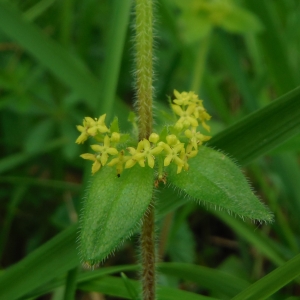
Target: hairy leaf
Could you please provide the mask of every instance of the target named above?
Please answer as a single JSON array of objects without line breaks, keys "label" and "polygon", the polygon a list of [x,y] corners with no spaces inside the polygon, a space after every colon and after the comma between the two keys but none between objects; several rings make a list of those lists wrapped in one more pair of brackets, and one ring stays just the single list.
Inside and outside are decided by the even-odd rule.
[{"label": "hairy leaf", "polygon": [[105,258],[124,240],[129,237],[144,214],[151,200],[153,185],[153,170],[148,167],[143,168],[136,166],[123,172],[121,176],[117,177],[115,168],[105,167],[95,174],[88,192],[87,198],[85,199],[84,210],[81,218],[80,249],[82,260],[89,265],[97,264]]},{"label": "hairy leaf", "polygon": [[203,146],[199,148],[197,156],[189,160],[190,167],[188,171],[176,174],[176,168],[172,166],[169,173],[169,181],[181,190],[190,196],[213,206],[219,207],[241,216],[262,221],[272,221],[272,215],[269,211],[257,198],[252,191],[248,183],[243,174],[235,164],[225,155],[212,149]]}]

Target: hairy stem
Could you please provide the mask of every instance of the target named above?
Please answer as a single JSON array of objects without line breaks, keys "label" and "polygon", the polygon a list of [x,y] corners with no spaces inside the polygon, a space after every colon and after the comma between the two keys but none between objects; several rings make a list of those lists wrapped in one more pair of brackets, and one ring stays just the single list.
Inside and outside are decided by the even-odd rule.
[{"label": "hairy stem", "polygon": [[[153,116],[152,113],[152,97],[153,89],[152,87],[153,61],[152,46],[153,48],[152,0],[136,0],[136,37],[135,41],[136,53],[136,79],[137,111],[139,120],[138,124],[139,134],[139,140],[148,138],[152,131]],[[155,220],[154,201],[153,199],[143,218],[143,222],[140,239],[141,251],[142,275],[142,282],[143,300],[154,300],[156,295],[155,288],[155,260]]]},{"label": "hairy stem", "polygon": [[139,139],[148,138],[152,131],[153,116],[152,115],[152,74],[153,76],[152,59],[153,36],[152,27],[152,0],[136,0],[136,76],[137,109],[139,120]]},{"label": "hairy stem", "polygon": [[155,271],[156,273],[155,264],[156,260],[155,253],[155,224],[154,220],[155,216],[155,210],[153,200],[148,208],[146,213],[144,216],[142,228],[140,241],[141,249],[142,276],[142,280],[143,300],[151,300],[155,299],[156,294],[156,290],[155,286],[156,284]]}]

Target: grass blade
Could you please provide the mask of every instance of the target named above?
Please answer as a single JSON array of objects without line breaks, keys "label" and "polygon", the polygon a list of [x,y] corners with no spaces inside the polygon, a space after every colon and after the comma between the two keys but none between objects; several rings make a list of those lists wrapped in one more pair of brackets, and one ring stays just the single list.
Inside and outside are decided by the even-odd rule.
[{"label": "grass blade", "polygon": [[233,298],[231,300],[258,300],[267,299],[281,288],[287,284],[300,275],[300,254],[299,254],[290,260],[280,267],[276,269],[244,290]]},{"label": "grass blade", "polygon": [[75,91],[89,103],[91,107],[95,107],[97,98],[99,95],[99,85],[97,81],[81,61],[68,52],[64,48],[44,34],[34,25],[22,18],[21,14],[14,10],[6,3],[0,2],[0,30],[26,50],[45,67],[61,80],[62,82]]},{"label": "grass blade", "polygon": [[12,300],[17,299],[50,280],[64,273],[79,264],[79,260],[76,245],[76,237],[77,225],[74,225],[69,228],[30,254],[24,259],[7,270],[0,277],[0,299],[5,300],[9,299]]},{"label": "grass blade", "polygon": [[282,96],[265,107],[249,115],[244,118],[212,138],[208,145],[214,148],[219,149],[237,159],[239,163],[244,165],[261,156],[295,135],[300,132],[300,87],[297,88]]}]

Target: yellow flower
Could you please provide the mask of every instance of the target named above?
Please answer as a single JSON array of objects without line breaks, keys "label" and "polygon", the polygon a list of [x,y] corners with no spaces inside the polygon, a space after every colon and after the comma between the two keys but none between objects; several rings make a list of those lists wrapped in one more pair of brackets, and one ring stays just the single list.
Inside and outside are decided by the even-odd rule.
[{"label": "yellow flower", "polygon": [[94,121],[93,119],[89,117],[85,117],[83,121],[83,126],[79,125],[76,126],[78,131],[82,132],[81,133],[79,137],[77,138],[76,143],[79,144],[84,143],[87,139],[89,135],[88,131],[94,123]]},{"label": "yellow flower", "polygon": [[196,106],[196,104],[192,104],[188,106],[186,110],[184,110],[178,105],[172,105],[172,108],[175,113],[180,117],[176,124],[175,125],[176,128],[181,129],[184,127],[188,127],[190,126],[197,127],[198,125],[198,123],[196,119],[193,114]]},{"label": "yellow flower", "polygon": [[168,166],[173,160],[178,166],[184,166],[184,161],[180,158],[178,156],[183,148],[184,148],[184,143],[179,143],[171,147],[167,144],[163,142],[161,142],[157,145],[163,148],[167,155],[166,156],[164,160],[164,166]]},{"label": "yellow flower", "polygon": [[109,132],[109,130],[105,124],[105,122],[106,114],[102,114],[98,119],[96,117],[94,121],[92,118],[88,117],[89,119],[90,127],[87,132],[90,134],[88,135],[94,136],[97,134],[97,130],[100,133],[104,133]]},{"label": "yellow flower", "polygon": [[112,166],[116,165],[117,173],[119,177],[121,173],[122,173],[124,168],[123,166],[125,162],[129,159],[129,156],[124,156],[124,150],[121,150],[119,153],[118,157],[113,159],[108,163],[107,164],[108,166]]},{"label": "yellow flower", "polygon": [[118,150],[116,148],[112,147],[110,147],[110,138],[106,135],[104,139],[104,143],[102,146],[98,145],[91,145],[91,148],[95,151],[100,153],[100,160],[102,165],[104,166],[106,163],[108,159],[109,155],[116,155],[118,154]]},{"label": "yellow flower", "polygon": [[188,156],[186,154],[185,148],[183,148],[180,153],[179,157],[183,162],[185,164],[181,165],[178,165],[177,168],[177,174],[179,174],[182,170],[183,169],[187,171],[189,168],[189,166],[187,162],[188,158]]},{"label": "yellow flower", "polygon": [[196,128],[192,128],[192,130],[188,129],[185,132],[186,138],[187,136],[190,140],[191,145],[196,149],[198,149],[198,146],[203,145],[201,144],[205,141],[207,141],[211,138],[210,136],[206,136],[202,134],[201,133],[196,131]]},{"label": "yellow flower", "polygon": [[198,107],[197,105],[194,111],[194,116],[201,121],[201,125],[209,132],[210,132],[210,127],[204,122],[211,119],[211,117],[206,111],[202,105],[199,105]]},{"label": "yellow flower", "polygon": [[138,162],[141,167],[145,167],[145,164],[143,155],[137,155],[142,153],[141,152],[143,145],[140,143],[138,143],[137,149],[136,149],[132,147],[128,147],[127,149],[131,155],[131,158],[129,158],[125,165],[125,168],[130,168],[132,167]]},{"label": "yellow flower", "polygon": [[94,162],[92,166],[92,174],[95,174],[101,167],[100,159],[100,155],[93,154],[87,153],[83,154],[79,156],[82,157],[84,159],[95,161]]},{"label": "yellow flower", "polygon": [[147,158],[148,166],[152,168],[153,168],[155,163],[155,155],[158,155],[163,149],[163,148],[159,146],[155,147],[151,147],[149,140],[145,139],[144,139],[138,143],[138,145],[137,149],[132,148],[128,148],[129,152],[132,154],[132,158],[127,161],[125,168],[129,168],[132,167],[137,161],[142,167],[146,166],[144,162]]},{"label": "yellow flower", "polygon": [[176,90],[174,90],[174,94],[176,98],[176,99],[172,101],[178,105],[185,106],[195,103],[193,101],[198,99],[198,96],[193,92],[188,92],[190,93],[184,92],[180,93]]}]

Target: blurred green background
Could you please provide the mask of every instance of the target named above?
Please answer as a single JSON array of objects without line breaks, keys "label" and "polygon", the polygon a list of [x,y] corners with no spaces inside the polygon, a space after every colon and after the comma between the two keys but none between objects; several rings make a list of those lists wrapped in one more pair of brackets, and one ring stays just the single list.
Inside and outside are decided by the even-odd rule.
[{"label": "blurred green background", "polygon": [[[89,180],[90,164],[79,158],[79,154],[87,152],[89,145],[77,146],[74,141],[78,135],[75,125],[80,124],[85,116],[97,117],[106,112],[108,122],[116,115],[124,132],[129,131],[128,114],[132,110],[135,96],[133,85],[134,58],[132,1],[126,0],[60,0],[0,0],[0,185],[0,265],[3,270],[19,261],[61,231],[77,221],[85,185]],[[155,112],[157,124],[165,124],[169,110],[167,96],[172,96],[173,90],[184,91],[192,90],[199,94],[212,118],[212,134],[224,139],[223,131],[252,113],[268,106],[272,101],[297,87],[300,82],[300,2],[296,0],[214,0],[158,0],[155,6]],[[275,214],[275,224],[258,226],[192,203],[183,206],[176,192],[168,188],[161,191],[158,246],[162,261],[191,263],[221,270],[249,282],[254,282],[299,252],[300,192],[299,150],[300,146],[299,124],[300,112],[299,92],[295,93],[293,115],[276,110],[276,120],[282,117],[289,126],[282,138],[276,136],[277,126],[283,130],[281,123],[269,124],[270,140],[255,141],[258,154],[252,155],[228,140],[227,145],[218,142],[218,137],[210,145],[229,153],[240,165],[247,165],[244,171],[259,196]],[[180,280],[162,273],[160,282],[165,285],[228,300],[231,295],[219,294],[190,280]],[[135,263],[137,255],[135,237],[122,246],[119,252],[106,261],[105,266]],[[274,295],[274,299],[298,299],[300,292],[298,283],[291,283]],[[247,123],[250,142],[253,136],[259,136],[258,128]],[[38,299],[60,299],[61,290],[57,289],[53,294]],[[78,299],[104,299],[87,296],[78,295]],[[245,142],[249,136],[243,134]]]}]

